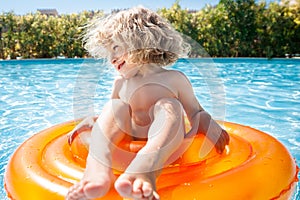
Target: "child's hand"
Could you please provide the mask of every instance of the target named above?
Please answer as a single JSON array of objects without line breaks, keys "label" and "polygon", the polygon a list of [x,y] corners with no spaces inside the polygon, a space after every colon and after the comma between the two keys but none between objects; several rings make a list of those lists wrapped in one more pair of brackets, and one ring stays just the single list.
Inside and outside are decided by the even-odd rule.
[{"label": "child's hand", "polygon": [[71,145],[76,136],[82,132],[87,131],[92,129],[94,124],[97,119],[97,117],[88,117],[86,118],[77,125],[72,131],[67,134],[68,140],[69,145]]},{"label": "child's hand", "polygon": [[229,134],[224,130],[220,127],[219,128],[211,129],[206,133],[203,134],[211,141],[215,148],[217,152],[217,153],[221,154],[225,149],[226,145],[230,144],[229,143],[230,137],[229,139]]},{"label": "child's hand", "polygon": [[228,146],[230,138],[229,135],[226,131],[222,129],[222,131],[217,142],[216,142],[215,146],[218,153],[222,153],[224,150],[226,146],[227,144]]}]

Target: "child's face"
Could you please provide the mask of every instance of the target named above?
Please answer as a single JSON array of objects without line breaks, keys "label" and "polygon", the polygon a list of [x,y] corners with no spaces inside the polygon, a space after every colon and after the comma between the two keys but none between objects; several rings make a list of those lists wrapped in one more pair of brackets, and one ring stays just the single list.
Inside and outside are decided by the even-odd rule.
[{"label": "child's face", "polygon": [[128,79],[134,76],[138,73],[139,67],[139,65],[135,63],[130,62],[128,58],[128,54],[125,50],[125,48],[120,45],[115,44],[111,44],[109,48],[110,56],[110,61],[115,68],[120,74],[122,76],[127,79]]}]

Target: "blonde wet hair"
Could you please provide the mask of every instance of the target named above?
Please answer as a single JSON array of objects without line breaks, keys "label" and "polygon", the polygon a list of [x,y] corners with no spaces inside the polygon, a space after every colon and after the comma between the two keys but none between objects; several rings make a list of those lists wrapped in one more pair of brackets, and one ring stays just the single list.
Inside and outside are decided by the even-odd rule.
[{"label": "blonde wet hair", "polygon": [[85,48],[93,57],[100,58],[109,58],[110,56],[107,47],[112,44],[116,44],[121,45],[124,50],[129,56],[129,60],[135,63],[155,63],[161,66],[166,66],[174,63],[179,57],[187,57],[190,51],[190,45],[184,41],[180,33],[175,30],[168,22],[156,13],[143,7],[139,6],[113,14],[108,15],[94,20],[88,25],[83,39]]}]

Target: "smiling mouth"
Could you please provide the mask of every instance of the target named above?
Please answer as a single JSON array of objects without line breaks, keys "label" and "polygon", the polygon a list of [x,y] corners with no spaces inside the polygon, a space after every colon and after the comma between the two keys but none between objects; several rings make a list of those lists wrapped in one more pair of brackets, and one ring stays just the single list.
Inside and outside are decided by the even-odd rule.
[{"label": "smiling mouth", "polygon": [[119,70],[122,68],[125,63],[125,61],[124,61],[118,65],[117,68]]}]

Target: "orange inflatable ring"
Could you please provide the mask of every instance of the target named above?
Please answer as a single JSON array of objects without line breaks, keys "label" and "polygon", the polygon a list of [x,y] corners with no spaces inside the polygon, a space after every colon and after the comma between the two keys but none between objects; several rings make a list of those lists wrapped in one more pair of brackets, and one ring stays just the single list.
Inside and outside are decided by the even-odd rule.
[{"label": "orange inflatable ring", "polygon": [[[199,158],[199,149],[203,140],[203,136],[195,136],[189,148],[178,160],[165,168],[157,181],[158,192],[163,200],[167,199],[174,200],[215,199],[238,200],[245,199],[249,200],[288,199],[292,196],[297,182],[298,167],[286,148],[276,139],[264,133],[252,128],[232,123],[224,122],[225,128],[231,137],[230,143],[226,151],[221,155],[213,151],[204,158]],[[35,135],[23,143],[12,156],[7,166],[5,174],[5,187],[9,198],[15,200],[39,200],[43,199],[52,200],[63,200],[70,186],[81,179],[84,170],[85,160],[87,152],[85,139],[89,133],[82,133],[82,137],[77,137],[70,148],[66,134],[73,129],[78,122],[71,121],[54,126]],[[130,143],[123,143],[122,148],[132,151],[138,150],[141,146],[140,142],[132,142]],[[115,200],[122,199],[112,187],[106,196],[99,199]]]}]

